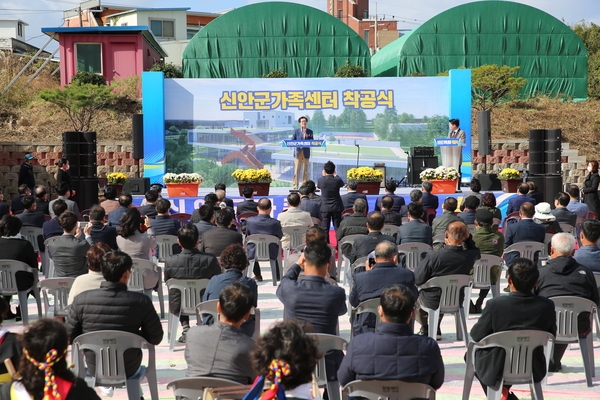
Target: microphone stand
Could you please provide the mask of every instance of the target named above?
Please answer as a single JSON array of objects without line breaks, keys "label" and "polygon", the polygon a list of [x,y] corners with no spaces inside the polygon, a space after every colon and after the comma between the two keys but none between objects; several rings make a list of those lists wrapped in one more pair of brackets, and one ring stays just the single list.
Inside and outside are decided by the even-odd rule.
[{"label": "microphone stand", "polygon": [[358,169],[359,165],[360,149],[360,145],[358,144],[357,143],[355,139],[354,144],[357,148],[357,161],[356,166]]}]

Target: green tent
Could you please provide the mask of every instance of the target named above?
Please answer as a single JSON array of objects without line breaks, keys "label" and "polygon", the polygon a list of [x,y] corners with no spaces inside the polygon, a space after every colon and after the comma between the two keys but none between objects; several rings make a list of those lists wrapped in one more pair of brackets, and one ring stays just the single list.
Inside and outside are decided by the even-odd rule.
[{"label": "green tent", "polygon": [[508,1],[481,1],[458,6],[439,14],[412,31],[386,46],[372,57],[372,76],[408,76],[420,73],[430,76],[458,67],[472,68],[487,64],[520,66],[519,76],[527,79],[527,84],[522,93],[532,95],[539,93],[564,94],[580,99],[587,97],[587,51],[581,39],[566,25],[551,15],[530,6]]},{"label": "green tent", "polygon": [[332,16],[314,8],[294,3],[274,2],[265,2],[242,7],[229,12],[219,17],[198,32],[190,41],[183,53],[183,73],[186,78],[258,78],[276,69],[284,69],[290,77],[333,77],[337,68],[345,64],[347,60],[364,67],[368,75],[370,70],[370,51],[363,39],[344,23]]}]

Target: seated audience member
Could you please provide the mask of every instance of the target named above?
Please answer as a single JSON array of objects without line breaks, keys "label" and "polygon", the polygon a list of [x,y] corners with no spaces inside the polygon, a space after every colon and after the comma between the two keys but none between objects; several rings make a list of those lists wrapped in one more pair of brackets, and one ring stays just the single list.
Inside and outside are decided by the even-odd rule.
[{"label": "seated audience member", "polygon": [[[445,371],[443,361],[439,347],[434,339],[414,334],[411,322],[414,316],[416,299],[415,289],[399,284],[385,288],[380,295],[380,303],[378,310],[381,321],[376,331],[362,334],[353,338],[349,343],[345,357],[338,371],[338,380],[342,386],[354,380],[398,380],[423,383],[429,385],[437,390],[443,385]],[[379,359],[381,362],[372,362]]]},{"label": "seated audience member", "polygon": [[317,186],[314,181],[310,180],[308,180],[303,183],[304,186],[305,184],[308,190],[310,200],[314,201],[320,204],[321,206],[322,199],[321,201],[321,196],[316,194],[317,188]]},{"label": "seated audience member", "polygon": [[535,213],[533,217],[533,221],[538,224],[542,225],[545,229],[545,233],[558,233],[563,232],[559,224],[556,220],[556,218],[551,212],[551,208],[549,204],[545,202],[542,202],[535,205]]},{"label": "seated audience member", "polygon": [[58,218],[59,223],[63,229],[63,235],[55,239],[47,246],[54,263],[54,277],[71,277],[75,278],[88,272],[87,261],[86,255],[92,244],[90,234],[92,226],[89,224],[84,228],[85,238],[84,240],[81,229],[78,225],[78,220],[76,214],[70,211],[64,211]]},{"label": "seated audience member", "polygon": [[402,206],[406,205],[405,204],[404,198],[395,194],[397,188],[397,184],[395,180],[390,179],[385,182],[385,195],[377,198],[375,206],[375,211],[382,211],[381,204],[383,197],[388,196],[393,199],[393,204],[392,211],[396,212],[400,212]]},{"label": "seated audience member", "polygon": [[380,212],[374,211],[367,216],[367,228],[369,233],[363,237],[359,237],[355,239],[352,248],[349,259],[353,264],[359,257],[364,257],[373,251],[378,244],[384,241],[388,241],[394,243],[395,239],[391,236],[382,234],[381,231],[384,224],[384,217]]},{"label": "seated audience member", "polygon": [[214,188],[216,194],[218,190],[222,190],[223,192],[223,197],[219,200],[226,203],[226,206],[233,210],[234,205],[233,200],[230,199],[226,197],[226,186],[224,183],[218,182],[220,183],[215,184]]},{"label": "seated audience member", "polygon": [[457,215],[459,217],[467,224],[474,224],[476,216],[476,211],[479,206],[480,202],[478,198],[474,196],[468,196],[464,201],[465,206],[465,210]]},{"label": "seated audience member", "polygon": [[[157,215],[152,221],[154,236],[163,235],[169,235],[176,236],[182,224],[177,220],[170,217],[169,211],[172,203],[168,200],[160,198],[156,202],[156,207]],[[181,252],[181,248],[176,245],[172,245],[172,254],[178,254]]]},{"label": "seated audience member", "polygon": [[214,212],[215,214],[214,208],[210,205],[204,204],[197,210],[198,220],[197,222],[192,221],[195,225],[198,230],[199,237],[202,238],[203,233],[209,230],[216,228],[216,226],[214,223]]},{"label": "seated audience member", "polygon": [[103,255],[113,250],[105,243],[96,243],[87,251],[87,259],[88,273],[78,276],[75,280],[70,291],[69,290],[68,304],[72,304],[77,295],[85,291],[95,289],[99,289],[102,282],[105,282],[101,269],[101,260]]},{"label": "seated audience member", "polygon": [[[0,252],[2,259],[20,261],[35,269],[38,269],[37,256],[31,243],[20,236],[20,232],[22,225],[21,220],[9,214],[3,217],[0,221]],[[31,272],[19,271],[15,273],[17,288],[19,291],[26,290],[32,287],[34,282],[34,277]],[[21,318],[20,308],[18,305],[14,315],[8,307],[8,313],[4,319],[11,319],[16,318],[18,322]],[[12,297],[11,295],[5,295],[4,298],[9,306]]]},{"label": "seated audience member", "polygon": [[588,219],[589,208],[586,204],[579,201],[580,197],[580,187],[574,184],[569,185],[568,193],[570,200],[567,206],[568,210],[574,213],[580,218]]},{"label": "seated audience member", "polygon": [[22,337],[21,343],[23,347],[23,351],[19,361],[17,371],[19,378],[5,384],[0,390],[0,398],[13,399],[53,399],[74,400],[84,399],[88,400],[100,400],[94,389],[87,386],[85,380],[74,375],[67,362],[67,357],[69,341],[69,337],[63,323],[55,320],[43,318],[36,321],[26,330]]},{"label": "seated audience member", "polygon": [[443,211],[442,215],[434,218],[432,224],[432,235],[434,236],[445,233],[449,224],[456,221],[464,222],[460,217],[455,214],[455,211],[458,203],[456,198],[452,197],[447,197],[442,205],[442,209]]},{"label": "seated audience member", "polygon": [[115,187],[109,186],[104,187],[104,196],[106,199],[99,204],[105,210],[106,214],[108,214],[113,211],[119,208],[120,205],[118,200],[116,200],[117,195]]},{"label": "seated audience member", "polygon": [[[215,255],[204,253],[197,249],[198,239],[198,233],[194,224],[188,223],[182,228],[180,228],[177,236],[179,245],[183,249],[180,254],[173,255],[167,258],[165,262],[164,277],[165,282],[172,278],[175,279],[200,279],[204,278],[209,279],[221,273],[221,269]],[[178,315],[181,307],[181,291],[172,288],[169,292],[169,308],[171,313]],[[179,319],[183,329],[182,335],[179,339],[179,343],[185,343],[186,339],[186,335],[189,329],[189,316],[182,315]]]},{"label": "seated audience member", "polygon": [[42,185],[36,185],[34,191],[36,207],[36,211],[46,215],[50,215],[50,210],[49,206],[48,195],[46,187]]},{"label": "seated audience member", "polygon": [[465,197],[459,208],[460,208],[461,212],[464,211],[465,205],[465,201],[468,197],[473,196],[477,198],[480,202],[481,205],[482,199],[482,194],[480,193],[481,189],[481,185],[479,180],[475,178],[473,178],[470,183],[469,185],[472,192],[472,193]]},{"label": "seated audience member", "polygon": [[562,223],[570,224],[571,226],[575,227],[577,223],[577,214],[567,209],[570,201],[570,198],[568,194],[564,192],[560,192],[556,195],[554,204],[556,209],[550,211],[556,218],[556,220],[559,224]]},{"label": "seated audience member", "polygon": [[[496,206],[496,199],[494,193],[488,192],[482,195],[481,204],[479,208],[483,208],[487,209],[492,212],[494,218],[498,220],[498,223],[502,219],[502,215],[500,210]],[[494,224],[496,229],[497,229],[496,223]]]},{"label": "seated audience member", "polygon": [[10,212],[10,208],[8,204],[4,201],[4,195],[2,190],[0,187],[0,218],[1,218],[5,215],[9,214]]},{"label": "seated audience member", "polygon": [[251,360],[253,369],[259,376],[250,393],[253,398],[259,398],[262,392],[265,381],[275,382],[269,391],[269,398],[275,398],[282,399],[286,397],[292,399],[313,399],[321,395],[312,393],[312,382],[314,370],[320,357],[317,340],[306,334],[306,329],[296,321],[283,321],[275,324],[258,340],[251,353]]},{"label": "seated audience member", "polygon": [[139,207],[140,214],[152,218],[156,217],[157,213],[156,208],[156,203],[159,198],[158,191],[150,190],[145,193],[146,204]]},{"label": "seated audience member", "polygon": [[[247,235],[258,234],[265,234],[274,236],[280,239],[284,236],[283,235],[281,224],[278,220],[271,217],[270,215],[272,208],[271,201],[267,198],[261,198],[258,202],[258,209],[259,215],[248,218],[247,223]],[[254,279],[259,282],[263,281],[259,263],[256,261],[253,267]],[[277,259],[277,245],[271,244],[269,247],[269,254],[271,259],[273,260]],[[253,260],[255,253],[255,246],[251,245],[248,245],[247,250],[248,258]],[[279,274],[279,268],[282,266],[277,266],[277,271]]]},{"label": "seated audience member", "polygon": [[[366,263],[366,271],[355,274],[352,287],[349,298],[349,302],[352,307],[356,307],[361,303],[367,300],[379,297],[384,289],[396,284],[401,284],[409,288],[413,293],[415,297],[419,295],[415,284],[415,277],[413,272],[404,268],[398,267],[398,250],[396,244],[385,241],[378,244],[375,249],[375,264]],[[357,316],[356,320],[352,322],[352,327],[355,336],[367,332],[373,332],[375,329],[375,316],[369,313],[364,313]]]},{"label": "seated audience member", "polygon": [[[232,212],[233,214],[233,201],[229,199],[226,198],[226,191],[223,189],[217,189],[216,188],[215,193],[217,197],[217,201],[215,204],[216,207],[223,208],[229,208]],[[231,205],[230,205],[225,201],[227,200],[229,201]]]},{"label": "seated audience member", "polygon": [[62,200],[56,200],[52,205],[53,212],[55,216],[49,221],[44,222],[42,229],[42,234],[45,240],[46,240],[52,237],[59,236],[63,235],[63,230],[58,221],[58,217],[64,212],[67,211],[67,204]]},{"label": "seated audience member", "polygon": [[[560,296],[574,296],[592,300],[596,306],[600,305],[600,297],[593,273],[587,268],[576,261],[573,256],[575,245],[575,238],[569,233],[557,233],[551,239],[550,259],[544,267],[540,269],[539,278],[534,290],[535,294],[548,298]],[[549,367],[549,372],[557,372],[561,370],[561,360],[568,344],[555,344]],[[578,315],[578,329],[580,336],[586,336],[593,327],[590,323],[590,317],[588,311]]]},{"label": "seated audience member", "polygon": [[44,214],[36,211],[37,206],[34,197],[30,195],[27,195],[23,197],[22,201],[24,209],[23,212],[17,215],[17,218],[19,218],[24,226],[37,227],[42,228],[45,221]]},{"label": "seated audience member", "polygon": [[[4,360],[10,359],[15,369],[19,369],[19,361],[22,351],[22,347],[18,340],[17,334],[10,332],[3,328],[0,332],[0,357]],[[11,382],[12,380],[11,376],[4,363],[0,363],[0,385]],[[10,310],[8,303],[0,296],[0,323],[6,319]]]},{"label": "seated audience member", "polygon": [[[474,242],[477,248],[479,248],[481,254],[488,254],[502,257],[504,249],[504,236],[493,227],[493,215],[490,210],[481,208],[476,211],[476,218],[475,222],[476,228],[476,232],[472,236]],[[474,305],[471,301],[470,308],[470,313],[475,314],[480,314],[482,309],[483,302],[489,292],[489,289],[480,289],[478,298]],[[491,283],[495,285],[500,277],[501,265],[492,266],[490,273]]]},{"label": "seated audience member", "polygon": [[104,223],[105,209],[98,205],[93,205],[90,210],[89,219],[90,217],[91,230],[90,234],[93,245],[100,242],[107,244],[112,250],[118,249],[116,238],[117,238],[117,228]]},{"label": "seated audience member", "polygon": [[530,189],[527,183],[524,182],[519,185],[517,192],[517,196],[510,197],[509,199],[507,211],[507,216],[512,213],[520,211],[521,205],[528,201],[534,205],[535,205],[537,200],[527,195]]},{"label": "seated audience member", "polygon": [[78,219],[81,220],[81,215],[77,203],[76,203],[70,199],[71,193],[70,186],[65,182],[57,183],[57,184],[55,189],[58,195],[57,199],[50,201],[49,205],[50,213],[51,217],[55,217],[53,206],[54,202],[60,200],[64,201],[67,205],[67,210],[74,212]]},{"label": "seated audience member", "polygon": [[539,192],[537,187],[535,183],[532,181],[528,181],[527,184],[529,188],[528,194],[526,195],[534,200],[534,204],[538,204],[542,202],[544,202],[543,194]]},{"label": "seated audience member", "polygon": [[[289,207],[286,212],[282,212],[277,216],[282,228],[289,227],[294,227],[301,226],[310,227],[314,225],[310,213],[304,211],[299,208],[300,202],[300,197],[298,193],[290,193],[287,197]],[[282,250],[290,247],[290,237],[288,234],[284,234],[281,241]]]},{"label": "seated audience member", "polygon": [[[541,296],[534,295],[532,291],[539,276],[539,271],[537,267],[532,261],[522,258],[517,258],[508,265],[508,283],[511,291],[508,295],[496,297],[488,301],[479,319],[473,327],[470,333],[473,340],[478,341],[494,333],[515,330],[540,330],[556,335],[556,318],[554,304],[549,300]],[[500,348],[476,350],[474,357],[475,370],[477,371],[477,376],[487,394],[487,386],[495,386],[504,369],[505,357],[505,351]],[[533,350],[532,354],[533,362],[533,382],[540,382],[546,374],[546,363],[544,355],[544,349],[540,347]],[[510,386],[503,387],[503,398],[518,400],[514,394],[509,394]]]},{"label": "seated audience member", "polygon": [[[305,242],[300,251],[295,252],[291,254],[285,264],[284,273],[285,274],[293,264],[298,261],[304,249],[308,243],[316,241],[327,241],[327,233],[319,226],[313,226],[306,231],[305,238]],[[332,249],[332,255],[326,278],[327,282],[337,286],[337,273],[335,255],[335,251]],[[300,272],[300,277],[304,276],[304,272]]]},{"label": "seated audience member", "polygon": [[118,226],[122,217],[128,209],[132,207],[132,196],[129,194],[121,194],[119,197],[119,207],[116,209],[108,213],[108,225]]},{"label": "seated audience member", "polygon": [[[245,276],[244,273],[249,264],[246,254],[243,248],[240,244],[232,244],[223,250],[220,257],[220,266],[226,271],[221,274],[213,276],[210,281],[202,297],[202,301],[217,300],[222,289],[228,285],[238,282],[249,287],[254,297],[253,307],[257,307],[258,291],[256,282],[252,279]],[[253,336],[255,328],[255,315],[252,313],[241,326],[240,330],[249,337]],[[211,324],[213,319],[208,316],[203,319],[203,324]]]},{"label": "seated audience member", "polygon": [[[144,294],[127,290],[127,283],[131,275],[132,261],[130,256],[120,251],[113,251],[103,255],[101,262],[102,273],[106,282],[102,282],[100,288],[86,291],[78,295],[73,301],[67,320],[71,341],[83,334],[106,329],[128,332],[142,336],[149,344],[158,345],[162,341],[163,335],[162,325],[150,298]],[[129,378],[139,373],[142,359],[142,349],[132,348],[124,351],[125,375]],[[85,352],[86,362],[89,374],[94,375],[96,366],[95,353]]]},{"label": "seated audience member", "polygon": [[[367,202],[362,199],[356,199],[353,205],[353,213],[345,217],[342,221],[336,233],[336,238],[338,243],[345,237],[351,235],[362,234],[366,235],[369,232],[366,225],[367,221]],[[353,246],[346,244],[340,249],[345,256],[349,257]]]},{"label": "seated audience member", "polygon": [[320,202],[312,200],[309,196],[311,194],[308,187],[306,184],[302,184],[299,189],[300,197],[301,195],[301,200],[300,209],[301,209],[310,213],[312,218],[315,218],[320,220],[321,216],[320,211]]},{"label": "seated audience member", "polygon": [[[410,201],[412,203],[420,203],[423,195],[422,191],[418,189],[412,189],[409,195]],[[405,205],[401,207],[400,213],[401,217],[408,217],[408,205]],[[425,222],[425,218],[423,215],[423,219]]]},{"label": "seated audience member", "polygon": [[26,184],[22,184],[18,186],[18,192],[19,196],[15,198],[12,199],[11,204],[11,210],[13,214],[13,215],[20,211],[23,211],[24,209],[23,201],[24,197],[31,194],[31,190],[29,188]]},{"label": "seated audience member", "polygon": [[242,214],[250,212],[254,212],[257,213],[258,203],[254,200],[253,196],[254,192],[254,188],[250,186],[243,186],[242,193],[244,197],[244,201],[237,204],[236,210],[236,214],[238,218]]},{"label": "seated audience member", "polygon": [[381,212],[384,217],[384,224],[388,224],[398,226],[402,226],[402,219],[401,215],[397,212],[393,211],[393,205],[394,205],[392,197],[388,196],[384,196],[381,201]]},{"label": "seated audience member", "polygon": [[157,246],[151,220],[148,216],[143,221],[137,208],[128,208],[120,220],[119,226],[115,229],[118,235],[116,240],[119,250],[128,254],[130,257],[148,260],[152,260],[152,250]]},{"label": "seated audience member", "polygon": [[439,201],[438,196],[431,194],[431,192],[433,189],[433,184],[429,181],[424,181],[422,184],[423,197],[422,195],[421,203],[425,209],[426,208],[437,209],[439,206]]},{"label": "seated audience member", "polygon": [[600,221],[593,219],[585,220],[581,225],[580,240],[582,245],[575,252],[574,257],[577,263],[586,267],[595,273],[600,273],[600,249],[598,246],[598,241],[600,238]]},{"label": "seated audience member", "polygon": [[[533,217],[535,213],[534,205],[530,202],[526,202],[521,205],[519,215],[521,219],[516,223],[508,224],[506,232],[503,232],[505,239],[505,249],[515,243],[530,241],[544,243],[546,230],[545,230],[544,226],[538,224],[533,221]],[[504,259],[507,264],[520,256],[517,252],[512,252],[504,255]]]},{"label": "seated audience member", "polygon": [[[418,287],[424,284],[430,279],[436,277],[457,274],[469,275],[473,267],[475,262],[480,256],[480,252],[473,240],[466,225],[461,221],[454,221],[449,224],[445,234],[445,246],[437,251],[429,252],[419,263],[415,271],[415,283]],[[418,298],[419,304],[431,309],[435,309],[439,306],[441,291],[439,288],[421,289]],[[421,325],[420,335],[428,336],[428,329],[434,329],[437,327],[428,327],[428,313],[421,308],[417,311],[416,319]],[[441,330],[438,324],[436,339],[441,340]],[[461,289],[461,302],[463,296]],[[442,317],[440,314],[440,324]]]},{"label": "seated audience member", "polygon": [[254,340],[239,329],[250,316],[251,310],[256,301],[252,291],[246,284],[235,282],[224,287],[219,293],[218,297],[217,310],[220,320],[213,324],[192,327],[188,332],[185,353],[185,358],[188,366],[186,376],[191,377],[206,376],[232,380],[244,384],[251,384],[255,377],[250,360],[249,355],[254,345]]},{"label": "seated audience member", "polygon": [[347,193],[341,196],[344,208],[344,210],[352,208],[356,199],[363,199],[368,205],[368,201],[366,195],[362,193],[358,193],[356,190],[358,186],[358,182],[355,180],[348,180],[347,185]]},{"label": "seated audience member", "polygon": [[225,208],[215,212],[215,216],[216,228],[204,232],[201,238],[199,249],[204,252],[213,254],[218,258],[224,250],[226,248],[232,244],[243,245],[243,237],[240,233],[233,231],[229,228],[233,220],[233,215],[229,209]]},{"label": "seated audience member", "polygon": [[412,243],[416,242],[423,243],[430,245],[432,244],[432,228],[421,219],[424,213],[424,207],[418,202],[413,202],[408,204],[408,216],[409,222],[404,224],[398,228],[397,243],[399,244]]}]

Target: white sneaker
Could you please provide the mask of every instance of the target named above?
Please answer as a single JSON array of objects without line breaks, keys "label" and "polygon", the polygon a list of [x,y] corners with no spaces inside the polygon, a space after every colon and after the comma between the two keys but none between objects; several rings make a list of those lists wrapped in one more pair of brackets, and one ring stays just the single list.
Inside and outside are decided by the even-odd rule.
[{"label": "white sneaker", "polygon": [[99,388],[103,396],[112,398],[114,394],[114,387],[110,387],[100,386]]}]

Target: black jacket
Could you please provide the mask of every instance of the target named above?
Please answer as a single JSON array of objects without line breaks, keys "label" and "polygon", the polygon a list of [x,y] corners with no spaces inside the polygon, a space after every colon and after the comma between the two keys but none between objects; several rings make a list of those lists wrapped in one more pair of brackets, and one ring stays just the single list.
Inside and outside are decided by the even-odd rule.
[{"label": "black jacket", "polygon": [[345,217],[342,221],[336,233],[336,238],[338,243],[343,237],[356,234],[368,234],[368,230],[366,226],[367,216],[361,213],[354,213]]},{"label": "black jacket", "polygon": [[[158,345],[162,341],[163,335],[162,325],[150,298],[144,294],[128,291],[126,284],[109,282],[102,282],[100,289],[86,291],[76,296],[71,308],[67,322],[71,340],[73,340],[82,334],[102,330],[118,330],[133,333],[141,336],[151,344]],[[124,352],[126,376],[130,377],[138,370],[142,360],[142,351],[138,349],[129,349]],[[95,374],[95,355],[86,353],[87,366],[91,374]]]},{"label": "black jacket", "polygon": [[[37,260],[37,256],[31,243],[24,239],[0,238],[0,254],[3,259],[15,260],[23,262],[36,270],[38,266]],[[16,274],[16,281],[18,290],[27,290],[33,286],[34,278],[33,273],[22,271],[18,271]]]},{"label": "black jacket", "polygon": [[36,198],[35,200],[36,206],[36,211],[41,213],[45,215],[50,215],[49,205],[49,201],[44,200],[40,198]]},{"label": "black jacket", "polygon": [[321,191],[321,213],[334,212],[342,212],[344,209],[342,200],[339,192],[340,188],[344,186],[344,183],[340,177],[328,174],[319,178],[317,186]]},{"label": "black jacket", "polygon": [[157,216],[156,205],[154,204],[145,204],[147,205],[140,206],[138,210],[142,216],[147,216],[153,218]]},{"label": "black jacket", "polygon": [[33,192],[35,185],[35,178],[33,170],[33,166],[28,163],[24,162],[21,164],[18,181],[18,185],[24,184],[28,186],[31,191]]},{"label": "black jacket", "polygon": [[403,197],[394,194],[386,193],[385,195],[381,196],[376,199],[375,210],[376,211],[381,211],[381,202],[383,198],[384,197],[388,196],[392,198],[393,200],[393,204],[392,211],[398,212],[399,213],[402,207],[406,205]]},{"label": "black jacket", "polygon": [[301,209],[310,213],[313,218],[321,219],[320,208],[320,202],[316,200],[312,200],[307,196],[302,196],[301,199],[300,209]]},{"label": "black jacket", "polygon": [[20,219],[22,223],[22,226],[37,227],[42,228],[43,224],[44,224],[45,220],[44,214],[37,211],[26,210],[15,216]]},{"label": "black jacket", "polygon": [[353,207],[354,203],[357,199],[361,199],[365,200],[366,203],[367,201],[367,212],[368,210],[368,201],[366,195],[362,193],[354,192],[349,192],[346,194],[341,196],[341,197],[343,204],[344,209],[348,209]]},{"label": "black jacket", "polygon": [[386,235],[384,235],[380,232],[370,232],[363,237],[358,238],[354,240],[354,241],[349,259],[352,262],[356,261],[358,258],[367,256],[370,253],[375,250],[375,247],[380,243],[384,241],[388,241],[392,243],[396,241],[394,237]]},{"label": "black jacket", "polygon": [[387,224],[394,225],[398,227],[402,225],[402,216],[397,212],[390,210],[382,210],[381,213],[384,217],[384,223]]},{"label": "black jacket", "polygon": [[238,203],[237,208],[237,217],[244,213],[251,212],[258,212],[258,203],[252,199],[248,199]]},{"label": "black jacket", "polygon": [[115,226],[106,225],[101,222],[91,222],[92,226],[92,230],[90,235],[94,244],[101,242],[107,244],[111,249],[116,250],[118,249],[118,244],[117,246],[116,239],[117,235]]}]

